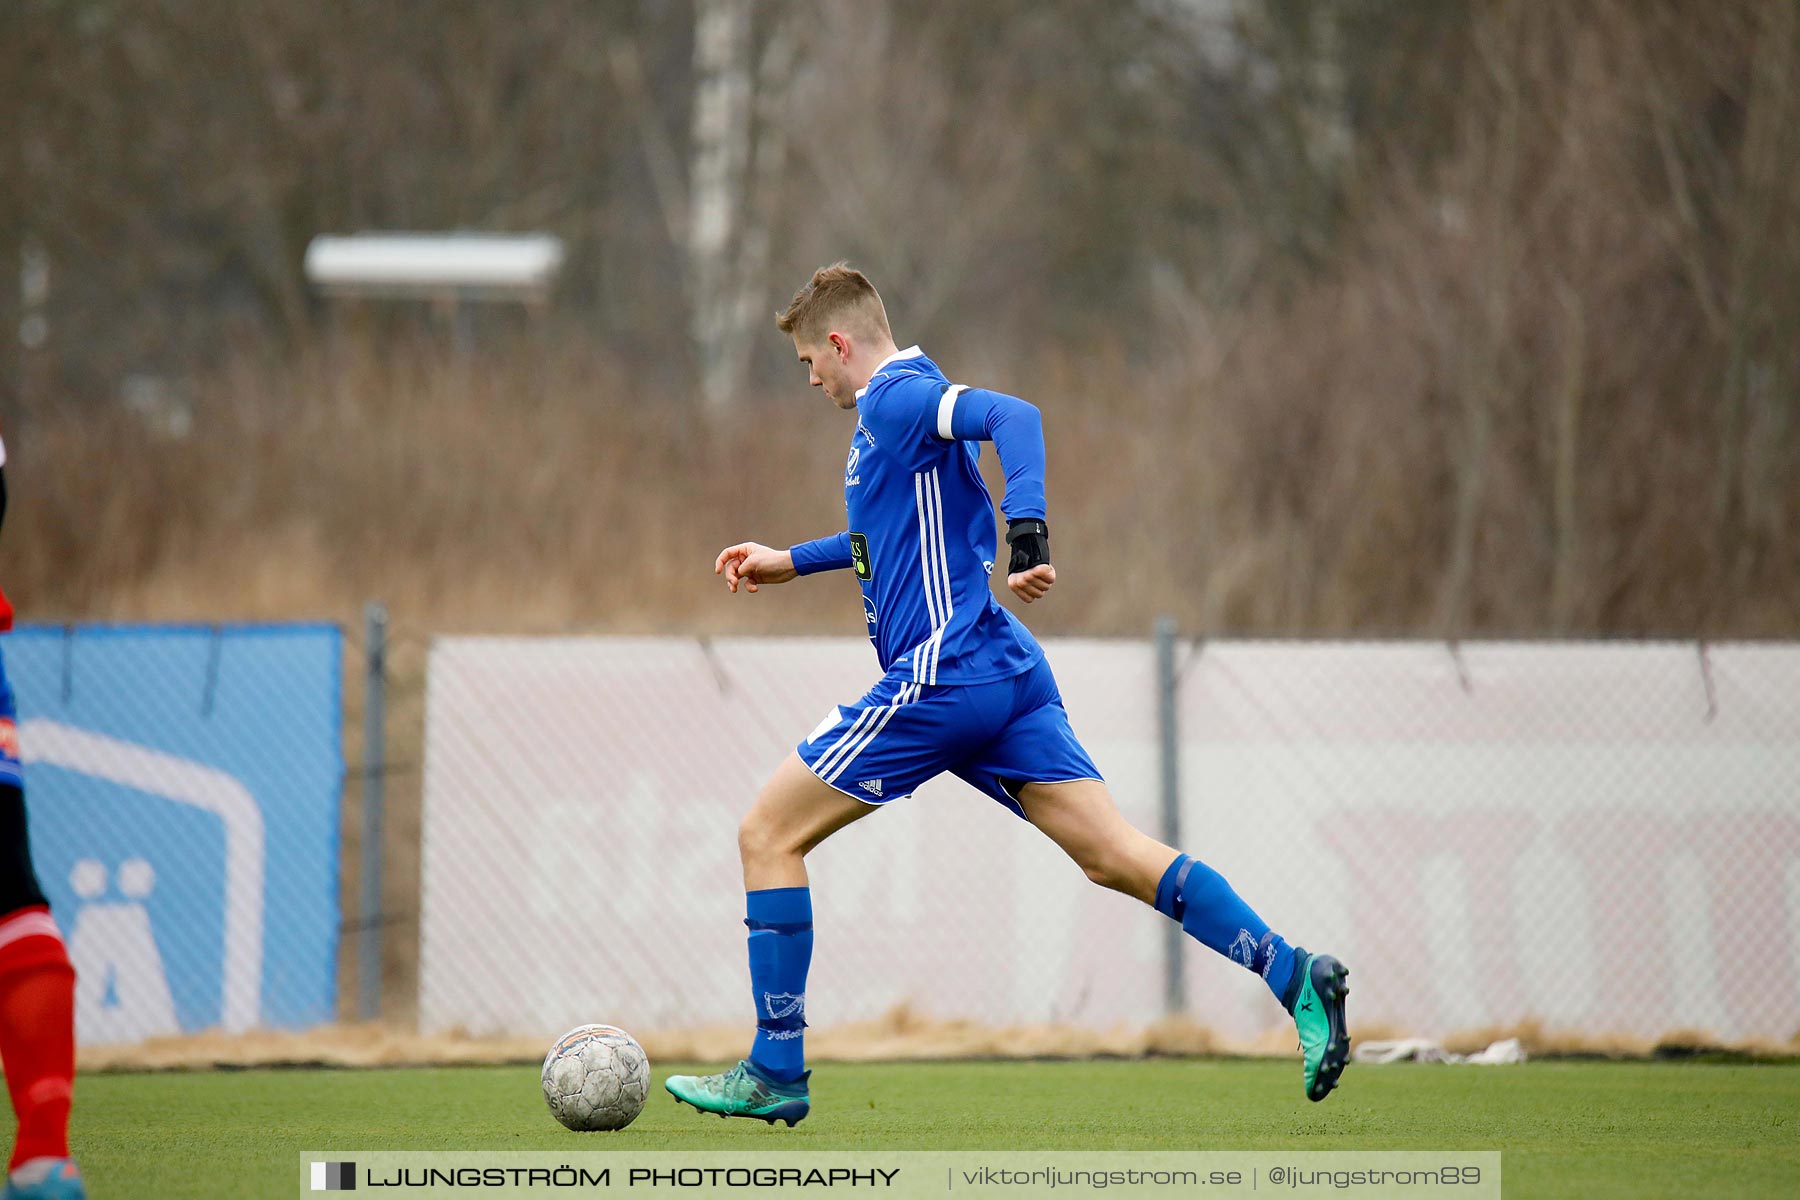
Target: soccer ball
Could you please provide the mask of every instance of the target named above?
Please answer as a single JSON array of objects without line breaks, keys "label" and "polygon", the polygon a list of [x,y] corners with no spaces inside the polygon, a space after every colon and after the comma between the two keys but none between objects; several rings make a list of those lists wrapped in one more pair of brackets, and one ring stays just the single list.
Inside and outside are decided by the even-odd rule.
[{"label": "soccer ball", "polygon": [[556,1041],[546,1056],[541,1073],[542,1092],[552,1113],[567,1128],[577,1131],[619,1130],[627,1126],[640,1114],[647,1097],[650,1073],[647,1054],[632,1036],[615,1026],[588,1023],[571,1030]]}]

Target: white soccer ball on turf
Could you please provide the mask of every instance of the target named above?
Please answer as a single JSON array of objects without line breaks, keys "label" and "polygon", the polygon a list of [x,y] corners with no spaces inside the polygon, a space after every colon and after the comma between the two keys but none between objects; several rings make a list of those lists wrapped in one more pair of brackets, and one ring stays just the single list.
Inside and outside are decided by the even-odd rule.
[{"label": "white soccer ball on turf", "polygon": [[602,1024],[586,1024],[571,1030],[556,1041],[544,1060],[540,1081],[545,1099],[555,1118],[569,1129],[579,1131],[619,1130],[628,1126],[640,1113],[647,1098],[650,1076],[648,1057],[638,1041],[620,1028]]}]

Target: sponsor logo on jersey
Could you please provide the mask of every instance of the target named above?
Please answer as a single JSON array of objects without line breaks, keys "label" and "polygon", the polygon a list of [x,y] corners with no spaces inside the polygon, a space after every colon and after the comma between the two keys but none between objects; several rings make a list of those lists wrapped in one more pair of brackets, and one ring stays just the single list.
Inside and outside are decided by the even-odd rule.
[{"label": "sponsor logo on jersey", "polygon": [[875,638],[878,619],[877,608],[870,597],[864,595],[863,602],[864,614],[869,636]]},{"label": "sponsor logo on jersey", "polygon": [[855,572],[859,580],[868,581],[872,579],[872,565],[870,559],[866,534],[851,532],[850,542]]},{"label": "sponsor logo on jersey", "polygon": [[883,782],[880,778],[875,780],[859,781],[858,786],[869,792],[873,795],[879,797],[883,796]]}]

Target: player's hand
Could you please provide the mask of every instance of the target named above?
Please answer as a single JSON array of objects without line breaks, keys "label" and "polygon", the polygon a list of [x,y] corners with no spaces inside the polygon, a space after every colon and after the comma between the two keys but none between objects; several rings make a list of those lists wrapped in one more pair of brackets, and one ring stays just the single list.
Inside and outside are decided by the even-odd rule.
[{"label": "player's hand", "polygon": [[739,591],[740,583],[748,591],[753,593],[759,590],[759,585],[784,583],[797,577],[798,573],[793,564],[791,554],[785,550],[778,550],[753,542],[747,542],[728,547],[720,552],[715,563],[715,575],[723,574],[729,590],[734,594]]},{"label": "player's hand", "polygon": [[1014,594],[1028,604],[1043,597],[1055,582],[1055,569],[1050,563],[1043,563],[1023,571],[1010,574],[1007,579],[1007,584]]},{"label": "player's hand", "polygon": [[1047,524],[1041,519],[1027,517],[1010,519],[1006,539],[1009,548],[1008,587],[1021,599],[1028,604],[1044,596],[1055,582],[1055,572],[1050,563],[1049,533]]}]

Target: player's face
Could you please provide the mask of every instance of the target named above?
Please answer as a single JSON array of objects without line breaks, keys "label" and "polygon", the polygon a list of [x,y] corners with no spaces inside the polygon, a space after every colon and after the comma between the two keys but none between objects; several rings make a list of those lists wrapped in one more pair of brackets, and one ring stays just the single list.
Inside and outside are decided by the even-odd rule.
[{"label": "player's face", "polygon": [[837,407],[844,410],[852,409],[856,406],[855,391],[859,385],[853,378],[845,362],[848,347],[840,335],[833,332],[823,344],[803,343],[796,337],[795,346],[798,359],[808,368],[810,386],[821,388]]}]

